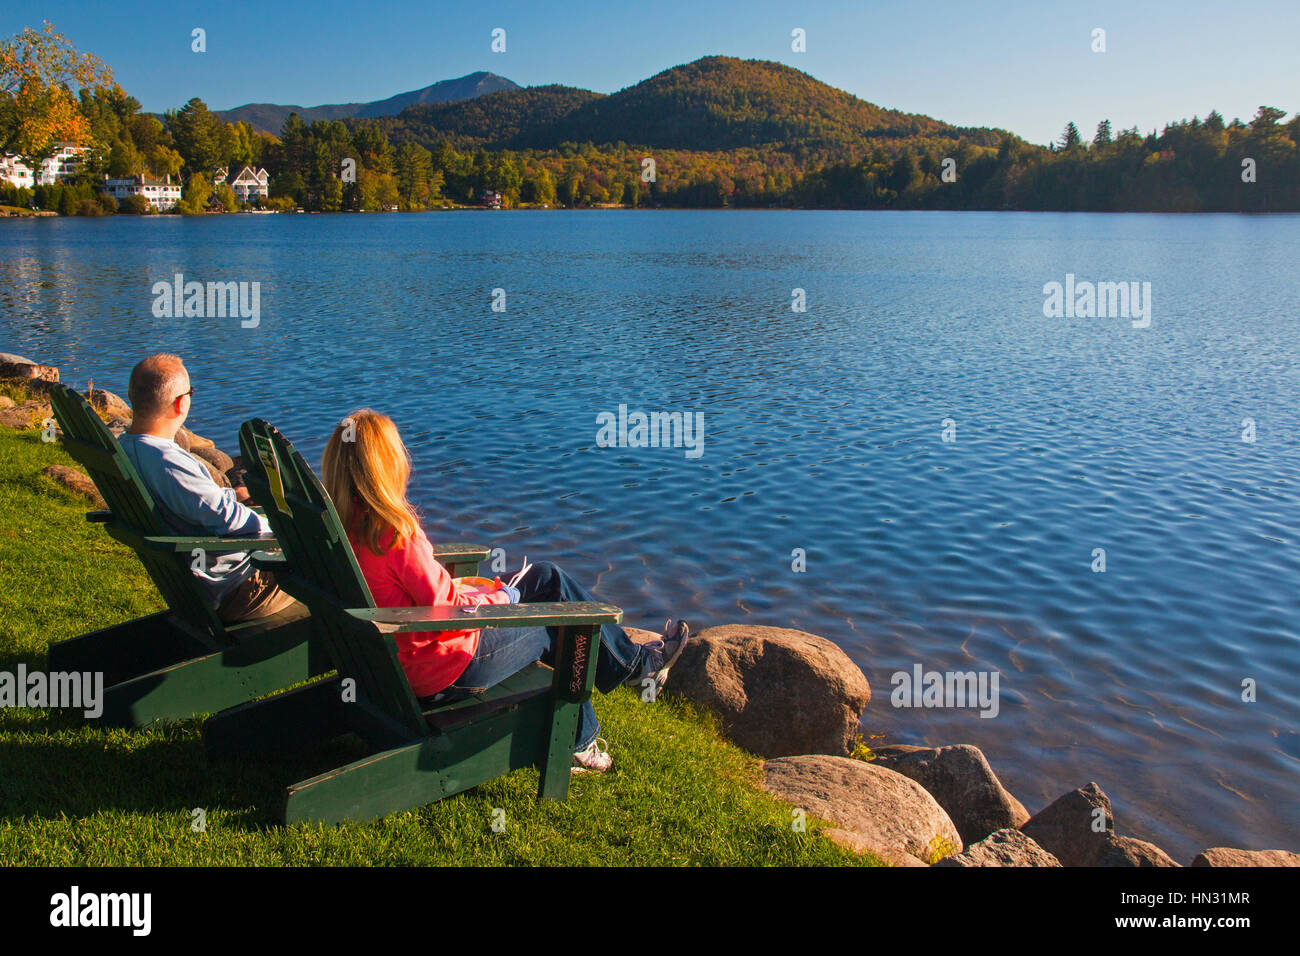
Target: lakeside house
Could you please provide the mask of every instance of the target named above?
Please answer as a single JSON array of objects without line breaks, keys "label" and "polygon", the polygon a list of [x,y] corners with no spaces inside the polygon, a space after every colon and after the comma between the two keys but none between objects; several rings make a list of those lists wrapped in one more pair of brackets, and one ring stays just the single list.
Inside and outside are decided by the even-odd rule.
[{"label": "lakeside house", "polygon": [[213,179],[214,186],[227,183],[241,202],[247,203],[256,198],[266,199],[269,195],[269,175],[265,169],[260,167],[255,170],[249,166],[245,166],[231,179],[227,167],[221,167],[216,170]]},{"label": "lakeside house", "polygon": [[481,194],[479,202],[483,207],[494,209],[499,209],[503,207],[503,198],[500,192],[485,189]]},{"label": "lakeside house", "polygon": [[134,195],[142,195],[160,212],[170,211],[182,198],[182,189],[180,183],[172,183],[170,174],[162,180],[140,175],[120,179],[107,179],[105,183],[106,191],[120,201]]},{"label": "lakeside house", "polygon": [[0,155],[0,179],[9,184],[21,188],[30,189],[34,188],[35,182],[32,169],[18,157],[11,154]]},{"label": "lakeside house", "polygon": [[90,148],[86,146],[78,146],[68,143],[59,143],[55,153],[44,161],[37,177],[37,185],[49,185],[66,180],[81,170]]},{"label": "lakeside house", "polygon": [[80,172],[90,148],[69,143],[58,143],[54,154],[44,160],[36,173],[20,156],[5,153],[0,159],[0,179],[17,187],[30,189],[37,185],[49,185],[63,181]]}]

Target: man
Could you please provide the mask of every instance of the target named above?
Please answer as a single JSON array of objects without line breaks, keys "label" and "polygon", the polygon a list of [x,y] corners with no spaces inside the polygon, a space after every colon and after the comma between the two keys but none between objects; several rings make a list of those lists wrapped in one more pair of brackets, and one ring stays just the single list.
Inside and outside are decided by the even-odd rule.
[{"label": "man", "polygon": [[[236,537],[271,532],[267,521],[244,504],[249,498],[246,488],[223,488],[212,479],[204,463],[175,444],[175,437],[188,417],[194,390],[180,357],[160,352],[141,360],[132,372],[127,393],[133,412],[133,424],[118,440],[150,492],[166,524],[179,535]],[[272,615],[294,604],[294,599],[279,588],[270,573],[253,568],[249,552],[212,555],[190,566],[221,620],[230,623]]]}]

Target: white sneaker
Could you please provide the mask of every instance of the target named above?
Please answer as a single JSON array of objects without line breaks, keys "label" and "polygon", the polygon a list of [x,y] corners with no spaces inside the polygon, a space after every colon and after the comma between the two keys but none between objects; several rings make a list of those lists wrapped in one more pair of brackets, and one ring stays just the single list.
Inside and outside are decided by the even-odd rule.
[{"label": "white sneaker", "polygon": [[609,755],[607,742],[602,738],[596,737],[584,750],[574,753],[571,773],[593,772],[602,774],[611,768],[613,758]]}]

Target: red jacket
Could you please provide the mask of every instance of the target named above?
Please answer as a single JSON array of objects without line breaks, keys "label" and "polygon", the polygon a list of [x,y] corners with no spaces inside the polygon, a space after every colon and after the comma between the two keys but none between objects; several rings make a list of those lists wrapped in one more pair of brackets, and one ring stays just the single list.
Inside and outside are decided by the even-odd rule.
[{"label": "red jacket", "polygon": [[[374,554],[366,543],[350,532],[349,539],[364,577],[378,607],[417,607],[441,605],[509,604],[509,597],[504,590],[487,593],[459,593],[449,573],[434,558],[432,546],[421,529],[401,549],[392,548],[379,555]],[[395,633],[399,661],[416,696],[427,697],[451,686],[469,665],[477,648],[479,630]],[[391,531],[384,544],[392,541]]]}]

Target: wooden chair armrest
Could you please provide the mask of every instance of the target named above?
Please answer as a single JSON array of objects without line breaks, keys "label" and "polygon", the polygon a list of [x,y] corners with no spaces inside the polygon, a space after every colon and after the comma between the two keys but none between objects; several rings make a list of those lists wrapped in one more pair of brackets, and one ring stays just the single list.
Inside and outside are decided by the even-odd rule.
[{"label": "wooden chair armrest", "polygon": [[593,602],[540,603],[505,605],[477,605],[469,608],[445,605],[420,607],[347,609],[347,613],[357,620],[377,624],[384,633],[478,629],[484,627],[571,626],[618,624],[622,619],[622,610],[611,605]]},{"label": "wooden chair armrest", "polygon": [[432,547],[435,559],[443,564],[452,563],[475,563],[486,561],[490,555],[490,549],[486,546],[471,544],[449,543],[433,543]]},{"label": "wooden chair armrest", "polygon": [[276,547],[277,542],[274,536],[269,534],[239,538],[212,537],[152,536],[140,536],[139,540],[145,548],[162,552],[188,552],[198,549],[214,553],[231,553],[255,550],[264,550]]},{"label": "wooden chair armrest", "polygon": [[[433,544],[434,558],[441,563],[452,563],[487,560],[488,549],[470,545],[447,545]],[[281,552],[256,551],[251,557],[254,566],[264,570],[274,570],[285,565],[287,560]]]},{"label": "wooden chair armrest", "polygon": [[274,571],[286,565],[287,560],[281,551],[267,551],[259,550],[253,552],[250,557],[251,562],[255,568],[259,570]]}]

